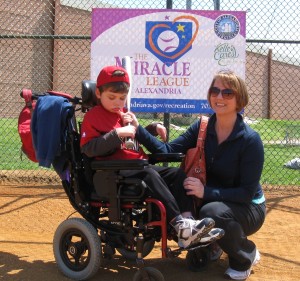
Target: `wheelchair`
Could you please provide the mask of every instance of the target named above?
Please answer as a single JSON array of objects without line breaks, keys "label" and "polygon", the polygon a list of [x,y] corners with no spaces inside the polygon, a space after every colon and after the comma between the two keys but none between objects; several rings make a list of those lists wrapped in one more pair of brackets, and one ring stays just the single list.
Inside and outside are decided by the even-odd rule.
[{"label": "wheelchair", "polygon": [[[53,250],[56,263],[59,269],[65,276],[74,280],[86,280],[92,278],[103,264],[104,260],[112,258],[117,252],[124,258],[128,260],[136,261],[138,269],[134,275],[132,280],[164,280],[162,273],[155,268],[146,266],[144,258],[150,254],[156,242],[161,242],[161,258],[173,258],[178,256],[187,249],[180,248],[172,249],[168,246],[168,240],[177,241],[177,236],[174,230],[166,221],[166,209],[160,201],[145,195],[146,185],[141,179],[125,178],[120,175],[120,170],[136,170],[143,169],[149,165],[159,163],[178,162],[182,160],[183,154],[163,154],[149,155],[149,160],[118,160],[104,161],[87,159],[80,151],[80,123],[76,119],[76,112],[80,110],[84,112],[96,104],[95,93],[95,81],[84,80],[82,84],[82,97],[78,98],[57,92],[46,92],[47,95],[61,95],[73,105],[74,114],[67,117],[65,139],[65,168],[59,175],[61,179],[63,188],[71,204],[81,217],[69,218],[60,223],[54,234],[53,243]],[[186,259],[189,269],[193,271],[202,271],[210,261],[210,253],[205,244],[187,251]],[[33,94],[32,99],[38,99],[40,94]]]}]

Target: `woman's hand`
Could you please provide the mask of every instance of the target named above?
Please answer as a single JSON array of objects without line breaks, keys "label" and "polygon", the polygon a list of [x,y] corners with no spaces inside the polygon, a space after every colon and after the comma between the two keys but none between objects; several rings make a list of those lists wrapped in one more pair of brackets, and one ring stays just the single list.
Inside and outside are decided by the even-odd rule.
[{"label": "woman's hand", "polygon": [[159,135],[163,142],[166,142],[167,140],[167,131],[165,127],[161,123],[157,123],[156,126],[156,133]]},{"label": "woman's hand", "polygon": [[198,198],[203,198],[204,194],[204,186],[201,181],[197,178],[192,177],[188,177],[184,180],[183,185],[185,189],[187,195],[193,195],[197,197]]}]

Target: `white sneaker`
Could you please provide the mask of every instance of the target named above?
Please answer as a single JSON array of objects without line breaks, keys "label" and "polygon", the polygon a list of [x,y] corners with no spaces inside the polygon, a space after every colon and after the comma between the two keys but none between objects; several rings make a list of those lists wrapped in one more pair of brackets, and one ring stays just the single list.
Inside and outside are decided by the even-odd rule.
[{"label": "white sneaker", "polygon": [[[190,249],[198,247],[202,247],[207,246],[219,239],[223,237],[225,235],[225,231],[223,229],[217,228],[212,228],[208,233],[202,236],[198,237],[191,242],[188,248]],[[222,254],[222,249],[221,252]]]},{"label": "white sneaker", "polygon": [[260,260],[260,254],[258,250],[256,248],[256,252],[255,257],[250,268],[248,270],[244,271],[237,271],[229,267],[226,271],[224,275],[226,276],[224,277],[228,277],[233,280],[245,280],[250,276],[251,272],[251,267],[257,265]]},{"label": "white sneaker", "polygon": [[226,271],[224,275],[228,278],[234,280],[245,280],[249,277],[251,272],[251,268],[245,271],[237,271],[229,267]]},{"label": "white sneaker", "polygon": [[225,233],[225,231],[223,229],[219,228],[213,228],[206,234],[200,238],[198,242],[201,243],[206,244],[214,242],[219,239],[223,237]]},{"label": "white sneaker", "polygon": [[252,266],[254,266],[258,264],[260,260],[261,256],[260,258],[260,254],[258,250],[256,248],[256,252],[254,260],[252,263]]},{"label": "white sneaker", "polygon": [[174,226],[177,232],[178,238],[178,243],[179,247],[181,247],[186,248],[192,244],[194,240],[198,239],[207,234],[213,227],[215,223],[213,219],[209,218],[205,218],[199,221],[200,220],[195,220],[191,218],[183,218],[178,221],[177,221],[175,226]]}]

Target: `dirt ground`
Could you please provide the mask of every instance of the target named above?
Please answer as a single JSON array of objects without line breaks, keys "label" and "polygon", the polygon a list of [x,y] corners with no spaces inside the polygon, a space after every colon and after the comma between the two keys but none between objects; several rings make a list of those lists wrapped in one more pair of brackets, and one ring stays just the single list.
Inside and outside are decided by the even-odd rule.
[{"label": "dirt ground", "polygon": [[[9,184],[0,186],[0,280],[45,281],[69,280],[60,273],[55,263],[52,248],[52,241],[54,233],[59,224],[70,216],[76,216],[61,186],[46,185],[42,186],[26,186]],[[250,238],[256,242],[261,254],[261,262],[253,268],[249,281],[265,281],[269,280],[276,281],[300,281],[300,253],[299,238],[300,229],[299,210],[300,190],[294,189],[279,189],[266,193],[268,212],[265,224],[258,233]],[[155,247],[151,254],[145,258],[147,266],[153,266],[162,272],[166,280],[182,281],[183,279],[200,281],[204,280],[217,281],[224,280],[223,274],[228,264],[227,258],[224,253],[220,260],[210,264],[204,272],[192,272],[187,268],[185,258],[186,253],[182,253],[178,258],[170,259],[161,259],[160,243],[156,243]],[[117,254],[112,260],[106,261],[92,280],[131,280],[136,270],[135,262],[127,261]],[[174,248],[175,244],[169,242],[169,246]]]}]

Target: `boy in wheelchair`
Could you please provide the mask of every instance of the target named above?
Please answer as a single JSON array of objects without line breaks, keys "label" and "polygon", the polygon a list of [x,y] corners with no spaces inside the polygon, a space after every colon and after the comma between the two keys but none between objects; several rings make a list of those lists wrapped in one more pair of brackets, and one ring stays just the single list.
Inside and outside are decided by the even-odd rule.
[{"label": "boy in wheelchair", "polygon": [[[97,99],[97,104],[85,114],[81,127],[81,136],[80,145],[82,153],[90,158],[105,160],[136,159],[147,159],[147,156],[134,138],[136,129],[134,126],[126,125],[132,121],[131,116],[125,112],[125,104],[130,85],[129,77],[125,69],[115,66],[109,66],[102,69],[98,75],[95,94]],[[147,185],[146,194],[161,201],[165,205],[167,216],[167,220],[174,228],[177,234],[179,247],[188,248],[200,243],[207,243],[223,237],[223,230],[214,228],[214,221],[210,218],[205,218],[201,220],[196,220],[192,217],[193,201],[191,196],[187,196],[183,187],[183,182],[186,177],[185,173],[181,169],[172,167],[164,167],[152,165],[141,170],[121,170],[120,175],[129,178],[138,178],[144,181]],[[130,149],[126,148],[125,141],[126,137],[133,139],[134,145]]]}]

